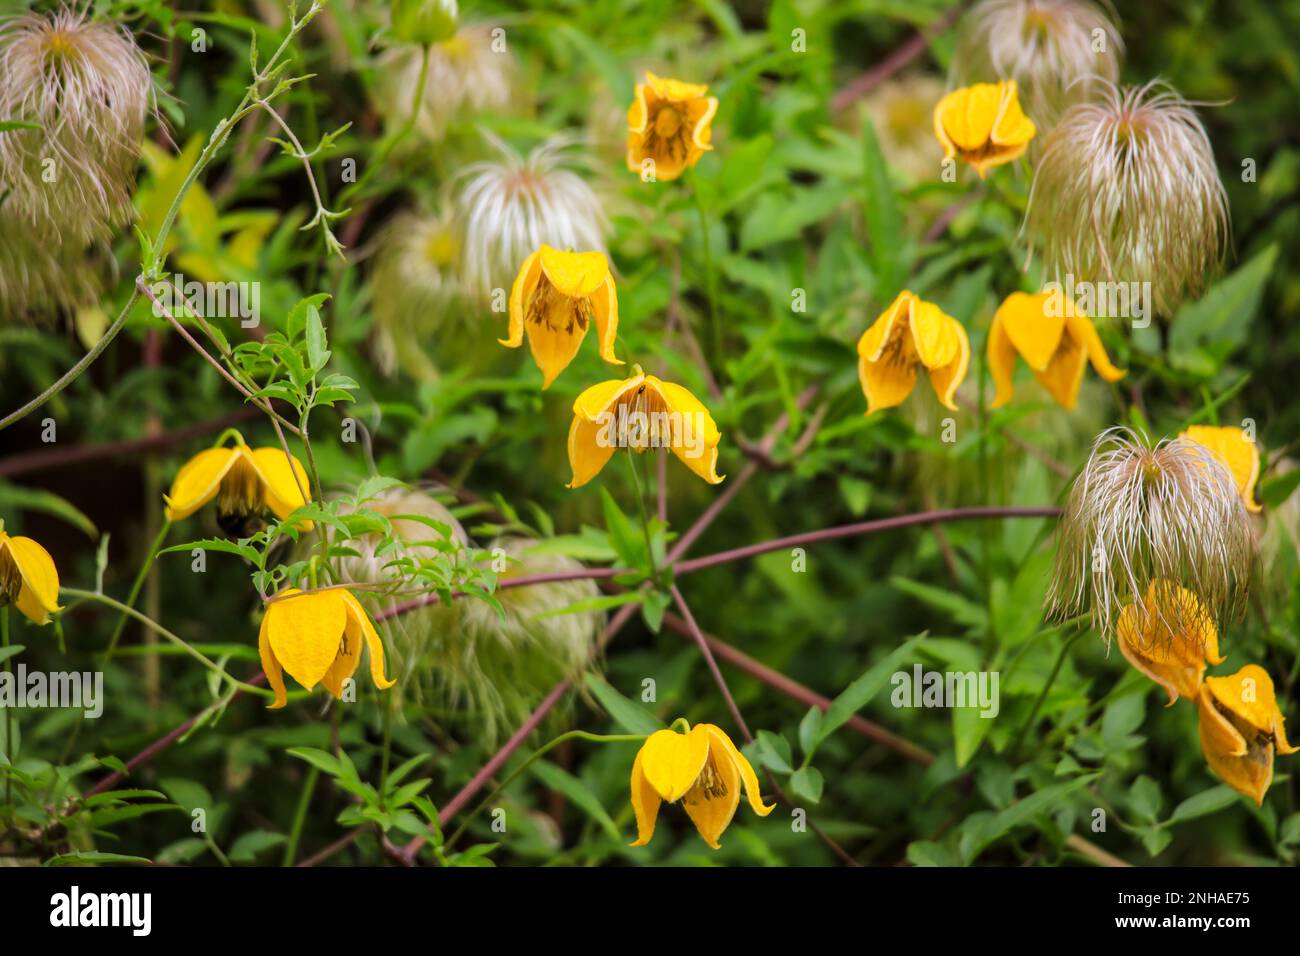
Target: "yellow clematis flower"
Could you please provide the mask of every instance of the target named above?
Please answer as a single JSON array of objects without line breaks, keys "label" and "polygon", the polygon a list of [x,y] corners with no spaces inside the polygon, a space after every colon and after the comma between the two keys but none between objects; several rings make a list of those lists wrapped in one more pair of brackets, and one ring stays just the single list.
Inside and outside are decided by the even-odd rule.
[{"label": "yellow clematis flower", "polygon": [[599,252],[563,252],[544,244],[525,260],[513,284],[509,302],[509,335],[499,343],[515,349],[522,344],[526,331],[533,356],[544,376],[543,389],[547,388],[570,363],[576,354],[593,319],[597,329],[600,357],[609,363],[622,365],[612,352],[618,330],[618,309],[616,292],[606,256]]},{"label": "yellow clematis flower", "polygon": [[385,678],[383,645],[374,626],[356,597],[346,588],[331,588],[310,592],[289,587],[268,602],[259,632],[259,655],[269,685],[276,694],[271,709],[283,708],[287,701],[283,672],[287,671],[296,681],[309,690],[322,683],[336,698],[341,698],[343,682],[354,674],[359,664],[362,641],[368,646],[371,679],[380,690],[392,687],[396,681]]},{"label": "yellow clematis flower", "polygon": [[997,391],[990,407],[997,408],[1009,402],[1014,395],[1013,380],[1014,363],[1017,355],[1024,359],[1039,382],[1063,408],[1071,409],[1075,407],[1085,367],[1090,360],[1099,376],[1111,383],[1127,374],[1112,364],[1092,322],[1078,311],[1070,300],[1062,301],[1056,293],[1029,294],[1015,291],[1005,299],[995,314],[988,336],[987,361]]},{"label": "yellow clematis flower", "polygon": [[1023,154],[1036,133],[1036,125],[1023,113],[1018,98],[1016,81],[1008,80],[994,84],[979,83],[953,91],[944,96],[935,107],[933,117],[935,134],[944,149],[946,159],[960,158],[975,168],[981,179],[985,178],[988,169],[1013,161]]},{"label": "yellow clematis flower", "polygon": [[1230,426],[1213,426],[1193,425],[1178,436],[1195,442],[1207,448],[1223,460],[1235,480],[1238,490],[1248,511],[1258,513],[1263,509],[1253,496],[1260,469],[1260,457],[1257,443],[1246,438],[1242,428]]},{"label": "yellow clematis flower", "polygon": [[1224,659],[1219,653],[1217,628],[1200,599],[1191,591],[1167,580],[1149,584],[1145,598],[1145,613],[1135,604],[1128,604],[1122,609],[1116,631],[1120,649],[1126,659],[1141,673],[1163,687],[1169,695],[1169,707],[1180,697],[1190,700],[1198,699],[1207,665],[1219,665]]},{"label": "yellow clematis flower", "polygon": [[642,453],[652,448],[668,448],[695,473],[713,485],[725,479],[716,473],[720,432],[706,407],[686,388],[643,373],[638,365],[633,376],[623,380],[609,380],[590,387],[580,394],[573,404],[574,417],[568,435],[568,454],[573,476],[567,487],[576,489],[587,483],[599,473],[619,447]]},{"label": "yellow clematis flower", "polygon": [[968,369],[970,354],[969,340],[962,325],[935,305],[922,300],[905,289],[863,334],[858,343],[860,383],[868,403],[868,414],[900,404],[914,389],[919,365],[926,369],[939,400],[948,408],[957,410],[953,398]]},{"label": "yellow clematis flower", "polygon": [[1224,782],[1260,805],[1272,779],[1275,754],[1291,754],[1297,751],[1286,740],[1283,717],[1278,707],[1271,678],[1261,667],[1252,664],[1245,666],[1232,676],[1206,678],[1199,699],[1199,734],[1203,752],[1209,765]]},{"label": "yellow clematis flower", "polygon": [[714,849],[720,849],[718,840],[730,823],[739,804],[742,783],[752,811],[761,816],[767,816],[776,806],[763,804],[758,780],[752,766],[721,728],[711,724],[699,724],[682,734],[672,730],[659,730],[648,737],[635,758],[630,779],[631,801],[637,823],[638,839],[631,846],[644,846],[651,840],[661,802],[682,802],[688,815],[707,844]]},{"label": "yellow clematis flower", "polygon": [[50,554],[36,541],[28,537],[7,535],[0,521],[0,609],[12,604],[34,624],[43,625],[49,622],[49,614],[62,610],[57,602],[59,582],[56,566]]},{"label": "yellow clematis flower", "polygon": [[[169,493],[165,496],[166,516],[169,521],[177,521],[189,516],[217,497],[218,521],[222,528],[236,537],[245,537],[263,527],[262,516],[267,509],[282,520],[305,503],[304,492],[310,494],[306,472],[296,457],[292,458],[292,472],[284,449],[279,447],[249,448],[236,433],[236,443],[230,447],[219,446],[202,451],[187,462],[178,472]],[[304,520],[298,527],[303,531],[311,531],[313,523]]]},{"label": "yellow clematis flower", "polygon": [[628,112],[627,167],[633,172],[642,173],[646,159],[653,160],[653,179],[667,181],[677,179],[685,169],[694,166],[704,151],[712,150],[710,125],[718,107],[718,99],[707,95],[708,86],[659,77],[647,71],[644,84],[636,84],[635,99]]}]

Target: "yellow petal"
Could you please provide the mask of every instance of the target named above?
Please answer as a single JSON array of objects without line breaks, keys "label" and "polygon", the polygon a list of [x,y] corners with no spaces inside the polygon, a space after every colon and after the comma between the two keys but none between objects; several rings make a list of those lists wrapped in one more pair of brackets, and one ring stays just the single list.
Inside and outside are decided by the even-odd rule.
[{"label": "yellow petal", "polygon": [[929,370],[949,365],[957,356],[961,347],[959,334],[962,327],[953,318],[947,315],[936,305],[913,297],[910,307],[909,327],[918,358]]},{"label": "yellow petal", "polygon": [[688,108],[687,113],[692,125],[692,145],[697,149],[705,151],[714,149],[711,143],[711,122],[715,115],[718,107],[718,100],[713,97],[708,97],[691,104]]},{"label": "yellow petal", "polygon": [[168,521],[178,521],[192,514],[215,497],[219,490],[221,481],[238,460],[242,460],[244,453],[242,444],[231,447],[208,448],[190,459],[178,472],[168,495],[164,498],[166,506],[165,513]]},{"label": "yellow petal", "polygon": [[867,415],[898,405],[909,396],[915,385],[917,374],[916,364],[911,363],[873,362],[861,357],[859,363],[860,384],[868,404]]},{"label": "yellow petal", "polygon": [[384,670],[384,653],[382,641],[364,608],[350,591],[344,589],[340,591],[347,609],[349,637],[355,636],[359,641],[364,638],[369,656],[369,667],[372,680],[376,687],[382,690],[392,687],[396,682],[385,677]]},{"label": "yellow petal", "polygon": [[995,314],[988,333],[986,359],[990,374],[995,385],[995,395],[990,408],[1000,408],[1014,397],[1014,367],[1016,352],[1014,345],[1004,329],[1000,315]]},{"label": "yellow petal", "polygon": [[1217,630],[1193,592],[1168,582],[1152,583],[1148,589],[1144,609],[1130,603],[1122,609],[1117,628],[1117,637],[1121,652],[1138,671],[1165,689],[1170,707],[1180,696],[1193,701],[1199,698],[1207,663],[1222,663],[1218,653]]},{"label": "yellow petal", "polygon": [[951,410],[957,411],[955,395],[958,388],[964,380],[968,370],[970,355],[969,341],[964,327],[954,319],[947,317],[958,346],[956,354],[948,364],[941,367],[928,369],[931,383],[941,403]]},{"label": "yellow petal", "polygon": [[1087,364],[1087,358],[1084,348],[1071,340],[1064,341],[1044,370],[1034,372],[1035,377],[1052,396],[1057,403],[1067,410],[1075,408],[1083,374]]},{"label": "yellow petal", "polygon": [[683,806],[703,839],[712,849],[720,849],[719,839],[730,823],[739,804],[741,780],[737,766],[723,751],[711,749],[704,772],[708,782],[708,787],[696,785],[683,797]]},{"label": "yellow petal", "polygon": [[593,423],[604,413],[610,410],[624,394],[637,388],[644,382],[646,376],[638,374],[626,379],[613,379],[598,383],[585,389],[574,402],[573,409],[575,415]]},{"label": "yellow petal", "polygon": [[1199,724],[1198,731],[1203,753],[1210,768],[1228,785],[1262,805],[1263,798],[1271,782],[1273,773],[1274,749],[1271,743],[1249,746],[1237,729],[1217,710],[1209,686],[1209,677],[1198,701]]},{"label": "yellow petal", "polygon": [[[899,323],[906,323],[914,296],[906,290],[899,294],[891,304],[863,334],[858,343],[860,384],[868,403],[868,415],[880,410],[898,405],[910,394],[915,384],[917,373],[910,334]],[[901,335],[902,341],[895,341]]]},{"label": "yellow petal", "polygon": [[937,109],[938,118],[946,135],[957,148],[963,151],[974,152],[986,145],[1002,110],[1003,91],[1001,84],[979,83],[952,92],[942,98]]},{"label": "yellow petal", "polygon": [[1242,720],[1261,733],[1272,733],[1281,716],[1276,700],[1273,683],[1268,673],[1258,665],[1249,664],[1244,666],[1235,674],[1223,677],[1207,677],[1205,683],[1210,693],[1223,709]]},{"label": "yellow petal", "polygon": [[879,360],[885,347],[895,334],[895,327],[898,322],[906,322],[915,295],[905,290],[898,294],[892,302],[859,339],[857,347],[859,356],[874,362]]},{"label": "yellow petal", "polygon": [[587,420],[575,414],[570,427],[567,443],[568,457],[572,475],[567,487],[573,489],[583,486],[598,474],[608,462],[615,450],[613,441],[602,441],[602,433],[609,435],[605,425]]},{"label": "yellow petal", "polygon": [[653,376],[646,376],[646,385],[658,394],[671,413],[680,414],[681,426],[671,436],[671,447],[674,454],[695,473],[713,485],[719,483],[725,478],[716,473],[720,433],[709,411],[689,390],[677,384],[663,381]]},{"label": "yellow petal", "polygon": [[271,649],[282,668],[309,691],[317,685],[338,657],[347,622],[347,609],[340,590],[333,589],[304,594],[294,589],[286,589],[276,600],[269,602],[266,610],[268,638]]},{"label": "yellow petal", "polygon": [[604,255],[598,251],[580,252],[569,252],[557,250],[547,245],[542,245],[538,253],[542,269],[555,288],[562,294],[570,298],[588,298],[603,284],[609,275],[608,261]]},{"label": "yellow petal", "polygon": [[[306,471],[301,463],[296,457],[288,455],[282,447],[265,447],[254,450],[248,455],[262,484],[266,507],[282,521],[298,508],[305,504],[304,492],[309,493],[309,483]],[[313,522],[303,521],[299,526],[302,531],[312,531]]]},{"label": "yellow petal", "polygon": [[57,602],[59,589],[59,581],[56,567],[51,556],[39,543],[29,537],[4,535],[0,540],[0,548],[7,550],[17,569],[22,583],[15,603],[19,611],[36,624],[41,625],[48,623],[48,614],[62,610]]},{"label": "yellow petal", "polygon": [[660,730],[649,736],[641,749],[639,756],[646,780],[663,801],[672,802],[679,800],[693,786],[703,769],[709,753],[709,737],[706,729],[696,726],[684,735],[672,730]]},{"label": "yellow petal", "polygon": [[642,753],[638,752],[632,768],[630,784],[631,801],[637,825],[638,837],[630,846],[642,846],[648,844],[653,836],[661,799],[659,795],[646,779],[642,767]]},{"label": "yellow petal", "polygon": [[641,134],[645,132],[648,116],[648,110],[647,95],[653,96],[646,84],[636,84],[633,102],[629,108],[627,117],[629,132],[633,134]]},{"label": "yellow petal", "polygon": [[519,347],[523,342],[526,304],[531,297],[541,276],[539,252],[534,252],[526,258],[513,283],[509,300],[509,325],[507,338],[498,340],[500,344],[513,348]]},{"label": "yellow petal", "polygon": [[625,364],[614,355],[614,347],[618,331],[618,305],[616,291],[612,276],[607,275],[600,287],[591,296],[591,304],[597,331],[600,357],[608,363],[620,365]]},{"label": "yellow petal", "polygon": [[682,102],[701,98],[706,96],[709,88],[707,84],[695,84],[658,76],[648,71],[645,73],[647,85],[653,90],[657,98],[675,102]]},{"label": "yellow petal", "polygon": [[766,816],[775,809],[775,805],[764,805],[761,798],[761,790],[757,777],[751,764],[734,744],[727,734],[715,725],[704,725],[709,729],[712,748],[722,748],[736,765],[740,777],[743,782],[747,799],[752,810],[760,816]]},{"label": "yellow petal", "polygon": [[281,709],[287,704],[287,696],[282,669],[275,657],[270,645],[269,636],[269,616],[264,614],[259,630],[259,638],[258,647],[262,668],[268,683],[275,695],[275,699],[268,709]]},{"label": "yellow petal", "polygon": [[547,389],[572,361],[579,349],[586,331],[576,324],[553,328],[545,322],[532,325],[529,329],[528,339],[531,352],[538,366],[543,372],[543,389]]},{"label": "yellow petal", "polygon": [[1001,102],[998,116],[989,137],[992,142],[1000,146],[1024,146],[1036,135],[1036,126],[1024,113],[1019,102],[1016,82],[1012,80],[1001,83]]},{"label": "yellow petal", "polygon": [[1112,364],[1092,321],[1075,310],[1075,314],[1067,317],[1066,326],[1067,333],[1073,340],[1084,348],[1095,371],[1106,381],[1112,382],[1124,377],[1126,372]]},{"label": "yellow petal", "polygon": [[997,311],[994,321],[1000,323],[1003,330],[1019,354],[1034,371],[1045,371],[1057,350],[1066,326],[1066,312],[1070,304],[1049,293],[1029,294],[1015,291],[1005,299]]},{"label": "yellow petal", "polygon": [[1203,445],[1215,454],[1225,463],[1232,475],[1247,509],[1257,513],[1262,508],[1253,496],[1260,469],[1260,458],[1257,443],[1247,440],[1242,429],[1229,426],[1220,427],[1195,425],[1188,428],[1181,436]]}]

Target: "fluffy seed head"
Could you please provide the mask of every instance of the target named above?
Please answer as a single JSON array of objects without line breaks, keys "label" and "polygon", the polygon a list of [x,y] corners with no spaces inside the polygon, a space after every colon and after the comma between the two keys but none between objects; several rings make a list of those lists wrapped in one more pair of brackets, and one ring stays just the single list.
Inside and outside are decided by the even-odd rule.
[{"label": "fluffy seed head", "polygon": [[1191,105],[1173,90],[1157,82],[1121,89],[1107,84],[1099,101],[1073,105],[1046,137],[1036,168],[1025,223],[1030,246],[1041,249],[1047,271],[1058,281],[1150,283],[1151,309],[1169,318],[1184,298],[1198,296],[1223,256],[1229,233],[1229,215],[1225,190],[1217,172],[1209,140]]},{"label": "fluffy seed head", "polygon": [[[442,646],[437,673],[451,706],[468,706],[491,737],[499,726],[512,726],[522,720],[559,679],[579,673],[591,663],[605,614],[591,611],[544,616],[550,613],[598,596],[599,590],[592,579],[545,583],[501,590],[497,597],[505,613],[504,621],[488,603],[475,600],[461,602],[460,632]],[[494,559],[504,558],[509,564],[503,578],[582,570],[583,564],[567,556],[537,552],[537,541],[511,536],[496,538],[488,548]]]},{"label": "fluffy seed head", "polygon": [[883,154],[890,165],[904,174],[911,183],[932,180],[937,169],[932,116],[934,105],[943,97],[944,87],[940,79],[931,75],[917,73],[883,83],[866,97],[864,105],[879,140]]},{"label": "fluffy seed head", "polygon": [[74,308],[92,300],[98,291],[95,270],[87,267],[76,246],[63,247],[52,241],[41,241],[32,235],[29,226],[0,208],[0,294],[0,322],[20,317],[36,317]]},{"label": "fluffy seed head", "polygon": [[545,244],[561,250],[605,251],[606,219],[600,201],[587,183],[564,164],[572,159],[568,149],[573,140],[567,136],[551,139],[523,158],[498,139],[485,133],[499,153],[499,159],[473,164],[464,171],[464,183],[456,200],[456,220],[461,250],[462,283],[468,294],[485,301],[499,288],[508,290],[525,257]]},{"label": "fluffy seed head", "polygon": [[131,196],[145,119],[152,101],[152,80],[145,58],[128,32],[110,24],[89,19],[85,13],[66,7],[48,15],[29,13],[0,21],[0,119],[37,123],[38,129],[19,129],[0,134],[0,195],[8,192],[3,213],[44,239],[83,244],[110,239],[114,230],[132,218]]},{"label": "fluffy seed head", "polygon": [[391,376],[399,367],[416,378],[430,379],[436,375],[437,367],[427,354],[430,338],[451,318],[462,313],[453,308],[460,293],[455,266],[459,257],[459,243],[448,214],[434,215],[421,211],[399,213],[381,235],[370,283],[377,336],[377,358],[382,369]]},{"label": "fluffy seed head", "polygon": [[1113,83],[1118,79],[1124,42],[1103,8],[1086,0],[985,0],[961,18],[952,67],[952,82],[955,87],[999,80],[1016,80],[1022,106],[1041,131],[1050,128],[1070,104],[1088,99],[1095,92],[1097,80]]},{"label": "fluffy seed head", "polygon": [[[509,105],[513,96],[515,72],[511,55],[494,37],[492,27],[480,25],[461,28],[451,39],[431,45],[423,93],[416,118],[416,130],[427,140],[436,141],[442,138],[450,121],[456,117],[503,109]],[[377,105],[391,124],[401,125],[407,121],[416,102],[425,52],[423,46],[401,45],[386,52],[380,59],[381,74],[386,78]]]},{"label": "fluffy seed head", "polygon": [[1147,629],[1154,614],[1163,629],[1179,632],[1195,627],[1199,621],[1178,619],[1184,612],[1182,603],[1160,606],[1148,599],[1149,585],[1176,583],[1194,594],[1221,628],[1236,615],[1247,590],[1255,551],[1253,528],[1232,476],[1222,461],[1205,447],[1182,437],[1151,444],[1144,434],[1119,426],[1099,435],[1087,463],[1073,484],[1058,528],[1055,568],[1047,597],[1048,615],[1058,620],[1089,611],[1093,626],[1108,642],[1123,604],[1135,605],[1139,633]]}]

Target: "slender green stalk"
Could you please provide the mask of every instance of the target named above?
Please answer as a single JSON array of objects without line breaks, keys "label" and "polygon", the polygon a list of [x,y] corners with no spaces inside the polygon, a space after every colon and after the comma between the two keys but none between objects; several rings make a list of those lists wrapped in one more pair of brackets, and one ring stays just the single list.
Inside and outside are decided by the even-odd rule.
[{"label": "slender green stalk", "polygon": [[649,525],[649,519],[642,485],[634,459],[636,453],[629,449],[627,453],[627,459],[632,477],[639,508],[640,518],[652,579],[658,587],[658,572]]},{"label": "slender green stalk", "polygon": [[[125,603],[127,607],[134,607],[135,602],[171,526],[171,521],[165,519],[137,573]],[[104,666],[110,662],[125,626],[127,619],[127,615],[121,615],[117,622],[104,656]]]},{"label": "slender green stalk", "polygon": [[318,781],[320,771],[314,766],[310,766],[303,787],[295,812],[282,858],[282,867],[289,867],[294,865],[298,847],[304,825],[307,810],[316,785]]},{"label": "slender green stalk", "polygon": [[464,833],[470,821],[487,807],[515,780],[533,763],[563,742],[576,739],[602,743],[643,742],[646,738],[642,735],[600,735],[578,730],[574,730],[561,734],[542,746],[528,757],[471,811],[467,814],[459,827],[445,843],[446,848],[452,846]]},{"label": "slender green stalk", "polygon": [[1038,714],[1058,675],[1070,648],[1083,634],[1087,633],[1087,629],[1080,629],[1063,643],[1052,669],[1030,713],[1018,733],[1008,753],[1015,755],[1019,754],[1025,737],[1037,719]]},{"label": "slender green stalk", "polygon": [[186,641],[146,615],[104,594],[75,588],[61,587],[60,593],[69,597],[93,601],[103,604],[137,620],[199,662],[205,667],[216,674],[229,685],[245,692],[265,697],[275,697],[272,691],[241,681],[229,674],[226,670],[193,647]]},{"label": "slender green stalk", "polygon": [[695,205],[699,216],[702,251],[712,344],[715,360],[720,363],[724,354],[721,324],[717,308],[716,277],[711,248],[711,239],[707,214],[699,193],[694,171],[692,170],[692,192]]},{"label": "slender green stalk", "polygon": [[411,111],[403,125],[383,141],[358,180],[340,193],[337,201],[341,204],[345,203],[351,196],[360,192],[374,174],[380,169],[396,147],[403,140],[414,130],[425,95],[425,90],[430,64],[432,47],[425,46]]}]

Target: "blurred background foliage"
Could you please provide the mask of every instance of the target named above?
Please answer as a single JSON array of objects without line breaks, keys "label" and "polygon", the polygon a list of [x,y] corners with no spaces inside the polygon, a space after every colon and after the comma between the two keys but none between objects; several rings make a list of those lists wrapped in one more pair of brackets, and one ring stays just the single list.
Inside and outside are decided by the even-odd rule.
[{"label": "blurred background foliage", "polygon": [[[1221,641],[1232,667],[1253,659],[1268,666],[1293,719],[1300,609],[1289,464],[1300,422],[1292,391],[1300,352],[1300,182],[1300,3],[1263,0],[1117,3],[1127,83],[1162,75],[1200,107],[1232,205],[1232,250],[1216,287],[1166,328],[1104,331],[1112,356],[1131,373],[1114,388],[1086,379],[1077,411],[1062,411],[1025,375],[1010,407],[980,414],[990,395],[981,357],[992,312],[1008,292],[1037,287],[1019,229],[1029,183],[1018,166],[944,184],[930,118],[953,48],[953,30],[941,30],[921,57],[859,97],[853,87],[914,35],[949,16],[950,2],[643,0],[464,3],[461,24],[504,27],[509,61],[507,102],[451,113],[433,134],[416,128],[380,154],[402,121],[390,88],[403,74],[379,35],[387,4],[333,0],[292,51],[294,73],[312,73],[279,106],[305,144],[352,124],[313,164],[348,255],[331,258],[306,223],[314,208],[301,164],[272,147],[264,118],[247,119],[183,205],[169,267],[196,279],[260,281],[263,324],[274,331],[298,299],[322,291],[334,368],[361,383],[356,403],[337,412],[363,423],[366,441],[350,444],[326,414],[313,431],[326,487],[347,492],[372,473],[469,492],[444,496],[476,542],[505,531],[563,538],[554,548],[593,563],[617,563],[605,490],[625,515],[636,514],[636,494],[621,467],[569,492],[565,440],[573,397],[611,374],[589,345],[547,393],[526,353],[499,348],[506,318],[470,293],[404,313],[400,277],[377,284],[379,248],[407,214],[450,221],[471,165],[572,133],[571,159],[599,198],[621,306],[620,355],[695,391],[723,430],[720,470],[734,481],[758,441],[783,413],[789,418],[759,470],[693,549],[698,555],[850,521],[967,504],[1055,504],[1100,429],[1122,421],[1172,436],[1185,422],[1258,423],[1267,547],[1249,615]],[[1261,809],[1215,781],[1199,752],[1193,707],[1172,707],[1097,637],[1043,624],[1040,611],[1052,549],[1050,520],[1040,519],[916,528],[816,545],[798,574],[787,550],[702,571],[680,581],[703,629],[831,699],[881,664],[1002,672],[1000,715],[893,708],[882,690],[861,714],[936,756],[928,766],[842,728],[828,737],[804,772],[806,707],[723,662],[739,707],[761,739],[746,752],[774,775],[821,830],[863,864],[1066,864],[1085,860],[1072,834],[1137,865],[1294,863],[1300,831],[1289,762]],[[246,697],[132,774],[125,786],[161,793],[111,802],[32,843],[10,837],[7,852],[37,858],[76,849],[197,863],[280,863],[300,801],[306,799],[299,858],[326,846],[353,823],[379,820],[398,839],[420,825],[416,802],[392,817],[358,814],[384,767],[408,761],[433,806],[442,806],[495,750],[475,719],[406,698],[387,726],[381,696],[366,685],[357,704],[330,708],[317,696],[274,715]],[[65,393],[0,436],[0,510],[9,529],[44,541],[68,584],[92,585],[98,535],[108,535],[104,588],[124,594],[160,521],[161,495],[180,463],[212,439],[185,429],[241,412],[238,396],[140,303],[123,337]],[[837,857],[783,808],[764,820],[742,812],[715,853],[667,809],[653,844],[634,851],[627,782],[634,746],[565,744],[497,798],[511,822],[503,835],[481,814],[469,824],[470,863],[827,865]],[[161,95],[135,198],[140,223],[151,233],[215,123],[236,105],[247,82],[249,33],[270,50],[285,26],[276,2],[96,2],[96,13],[123,19],[149,54]],[[207,674],[130,626],[123,652],[106,670],[107,710],[94,722],[67,711],[19,712],[24,768],[77,791],[213,701]],[[953,444],[940,438],[942,411],[923,387],[899,410],[867,418],[856,375],[855,340],[903,287],[939,304],[968,328],[974,357]],[[192,574],[184,555],[164,555],[144,595],[149,613],[242,675],[256,672],[257,600],[237,559],[212,554],[206,575]],[[710,84],[719,101],[711,152],[681,182],[644,184],[624,167],[625,112],[643,70]],[[137,241],[126,233],[92,262],[108,278],[101,301],[53,321],[0,324],[0,397],[14,409],[70,367],[126,300],[137,268]],[[665,723],[680,715],[736,730],[696,648],[637,616],[598,660],[609,687]],[[18,628],[28,668],[93,669],[115,621],[88,606],[65,617],[59,633]],[[670,535],[680,535],[721,492],[672,464],[666,472]],[[181,432],[161,448],[32,466],[25,456]],[[589,687],[547,729],[626,730]],[[451,270],[469,221],[425,248],[427,270]],[[378,832],[369,830],[331,862],[383,862]],[[44,828],[58,804],[32,799],[23,826]],[[267,424],[250,413],[241,425],[252,444],[273,443]],[[385,295],[410,327],[379,327]],[[185,808],[208,807],[208,833],[195,835]],[[211,518],[194,517],[188,538],[215,534]],[[80,526],[50,494],[73,504],[95,528]],[[359,188],[341,178],[347,158],[362,172]],[[57,443],[41,442],[44,417],[57,421]],[[206,30],[207,51],[192,51],[193,29]]]}]

